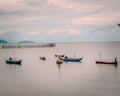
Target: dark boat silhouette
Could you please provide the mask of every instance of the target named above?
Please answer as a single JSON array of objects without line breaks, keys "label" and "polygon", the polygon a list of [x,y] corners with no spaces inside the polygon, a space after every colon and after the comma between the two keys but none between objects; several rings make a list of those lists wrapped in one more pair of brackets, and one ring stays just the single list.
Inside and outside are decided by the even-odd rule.
[{"label": "dark boat silhouette", "polygon": [[12,58],[9,58],[9,60],[6,60],[6,64],[14,64],[21,65],[22,61],[23,60],[12,60]]},{"label": "dark boat silhouette", "polygon": [[40,57],[40,60],[46,60],[46,57]]}]

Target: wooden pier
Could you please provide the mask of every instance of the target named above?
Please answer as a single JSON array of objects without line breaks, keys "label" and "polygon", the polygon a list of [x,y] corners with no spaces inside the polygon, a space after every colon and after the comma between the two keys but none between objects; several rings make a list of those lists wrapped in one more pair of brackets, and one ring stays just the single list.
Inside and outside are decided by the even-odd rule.
[{"label": "wooden pier", "polygon": [[40,48],[51,47],[55,47],[57,45],[54,43],[39,43],[25,44],[18,44],[20,43],[13,44],[9,43],[11,44],[0,44],[0,49],[4,49],[15,48]]}]

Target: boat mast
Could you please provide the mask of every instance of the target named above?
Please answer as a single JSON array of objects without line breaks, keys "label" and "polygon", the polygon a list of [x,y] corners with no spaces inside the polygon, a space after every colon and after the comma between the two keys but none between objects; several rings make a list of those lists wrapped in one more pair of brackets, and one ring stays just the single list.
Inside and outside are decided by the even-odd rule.
[{"label": "boat mast", "polygon": [[101,50],[100,52],[100,62],[101,60]]},{"label": "boat mast", "polygon": [[13,52],[14,58],[15,61],[15,51]]},{"label": "boat mast", "polygon": [[75,51],[74,53],[74,57],[76,57]]}]

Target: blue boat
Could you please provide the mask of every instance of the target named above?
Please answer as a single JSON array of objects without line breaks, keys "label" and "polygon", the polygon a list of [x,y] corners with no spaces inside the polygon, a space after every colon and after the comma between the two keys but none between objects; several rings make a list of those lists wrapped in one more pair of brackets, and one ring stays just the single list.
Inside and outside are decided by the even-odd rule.
[{"label": "blue boat", "polygon": [[12,58],[9,58],[9,60],[6,60],[6,64],[14,64],[21,65],[22,61],[23,60],[12,60]]},{"label": "blue boat", "polygon": [[79,62],[84,58],[80,57],[82,58],[63,58],[63,61],[68,62]]}]

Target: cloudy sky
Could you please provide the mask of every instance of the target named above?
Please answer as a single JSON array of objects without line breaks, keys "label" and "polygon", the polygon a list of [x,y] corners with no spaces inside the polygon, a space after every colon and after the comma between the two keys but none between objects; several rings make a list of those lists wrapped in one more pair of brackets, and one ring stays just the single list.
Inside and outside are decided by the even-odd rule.
[{"label": "cloudy sky", "polygon": [[0,39],[2,39],[6,40],[10,42],[16,42],[20,41],[27,40],[38,42],[72,42],[103,41],[120,41],[120,28],[116,24],[120,23],[120,0],[0,0]]}]

